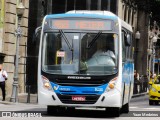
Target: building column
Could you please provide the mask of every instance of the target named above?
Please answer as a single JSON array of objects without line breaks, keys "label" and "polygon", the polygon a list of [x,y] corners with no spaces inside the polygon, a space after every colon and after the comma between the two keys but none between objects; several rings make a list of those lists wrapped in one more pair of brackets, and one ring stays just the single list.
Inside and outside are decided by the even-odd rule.
[{"label": "building column", "polygon": [[130,13],[130,17],[129,24],[132,25],[132,19],[133,13],[133,9],[131,7]]},{"label": "building column", "polygon": [[98,4],[97,9],[100,10],[101,10],[101,5],[102,1],[100,0],[98,0]]},{"label": "building column", "polygon": [[47,0],[47,14],[51,14],[52,12],[52,0]]},{"label": "building column", "polygon": [[145,16],[147,16],[147,13],[143,10],[139,10],[138,13],[137,22],[138,20],[137,25],[137,30],[140,31],[141,37],[139,41],[138,42],[138,49],[137,53],[138,51],[137,60],[137,70],[140,74],[145,75],[147,74],[147,56],[148,40],[148,26],[146,22],[149,21],[145,19],[149,18]]},{"label": "building column", "polygon": [[111,0],[108,0],[107,9],[109,11],[111,11]]},{"label": "building column", "polygon": [[87,2],[86,6],[87,10],[91,10],[91,0],[87,0]]}]

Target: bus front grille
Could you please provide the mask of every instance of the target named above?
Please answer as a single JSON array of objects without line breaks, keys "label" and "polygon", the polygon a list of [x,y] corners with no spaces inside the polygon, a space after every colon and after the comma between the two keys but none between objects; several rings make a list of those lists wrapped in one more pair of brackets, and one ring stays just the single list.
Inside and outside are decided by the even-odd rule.
[{"label": "bus front grille", "polygon": [[70,80],[66,79],[68,80],[56,79],[55,83],[59,85],[68,86],[99,86],[104,84],[107,82],[104,80]]},{"label": "bus front grille", "polygon": [[[92,104],[96,103],[100,96],[101,95],[65,95],[57,94],[58,97],[62,103],[67,104]],[[74,101],[72,100],[72,96],[80,96],[85,97],[85,101]]]}]

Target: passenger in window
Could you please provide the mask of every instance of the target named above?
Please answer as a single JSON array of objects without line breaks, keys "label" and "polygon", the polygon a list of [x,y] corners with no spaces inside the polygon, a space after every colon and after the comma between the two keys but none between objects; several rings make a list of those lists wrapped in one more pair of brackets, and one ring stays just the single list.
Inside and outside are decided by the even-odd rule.
[{"label": "passenger in window", "polygon": [[109,46],[102,46],[99,50],[98,49],[94,55],[95,56],[101,55],[105,55],[111,57],[114,61],[115,59],[116,58],[114,53],[110,48]]}]

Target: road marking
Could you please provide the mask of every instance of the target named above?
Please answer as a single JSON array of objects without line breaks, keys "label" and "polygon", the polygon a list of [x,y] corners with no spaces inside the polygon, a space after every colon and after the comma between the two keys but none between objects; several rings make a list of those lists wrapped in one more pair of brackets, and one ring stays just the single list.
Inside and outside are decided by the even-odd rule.
[{"label": "road marking", "polygon": [[129,107],[132,108],[139,108],[137,107]]},{"label": "road marking", "polygon": [[137,109],[138,108],[138,109],[151,110],[160,110],[160,108],[154,107],[144,108],[140,107],[129,107],[132,109]]},{"label": "road marking", "polygon": [[155,108],[157,107],[153,108],[143,108],[141,109],[146,109],[151,110],[160,109],[160,108]]}]

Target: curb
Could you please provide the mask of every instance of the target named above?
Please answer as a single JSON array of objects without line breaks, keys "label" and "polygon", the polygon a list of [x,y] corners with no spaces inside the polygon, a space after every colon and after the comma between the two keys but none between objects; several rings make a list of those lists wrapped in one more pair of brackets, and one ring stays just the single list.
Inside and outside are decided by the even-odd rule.
[{"label": "curb", "polygon": [[147,92],[143,93],[135,94],[131,97],[133,98],[146,95],[149,93]]}]

